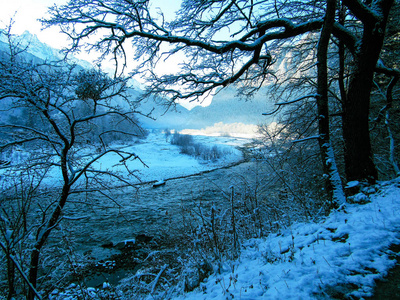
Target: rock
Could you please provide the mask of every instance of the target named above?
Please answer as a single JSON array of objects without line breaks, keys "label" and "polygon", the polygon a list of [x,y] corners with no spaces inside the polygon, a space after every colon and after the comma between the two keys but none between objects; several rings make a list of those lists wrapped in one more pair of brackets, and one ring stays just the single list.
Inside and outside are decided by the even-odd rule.
[{"label": "rock", "polygon": [[367,187],[363,187],[361,190],[361,192],[367,195],[369,195],[373,194],[377,192],[376,188],[373,186],[365,186]]},{"label": "rock", "polygon": [[360,182],[358,181],[352,181],[348,182],[345,188],[351,188],[356,187],[360,185]]},{"label": "rock", "polygon": [[113,243],[114,242],[109,242],[102,244],[101,247],[106,248],[112,248],[114,246]]},{"label": "rock", "polygon": [[137,244],[142,243],[146,243],[150,242],[153,238],[153,237],[148,236],[144,234],[140,234],[136,236],[136,242]]},{"label": "rock", "polygon": [[345,191],[346,195],[353,195],[359,192],[361,188],[361,183],[358,181],[349,181],[345,187]]},{"label": "rock", "polygon": [[370,202],[370,200],[368,196],[363,193],[357,193],[356,195],[348,197],[348,202],[354,204],[366,204]]},{"label": "rock", "polygon": [[119,242],[113,246],[115,247],[115,248],[119,250],[123,250],[124,249],[133,247],[136,243],[136,239],[129,239],[131,240],[126,240]]},{"label": "rock", "polygon": [[[135,237],[135,238],[122,241],[117,243],[112,246],[113,247],[119,250],[123,250],[128,248],[132,248],[140,244],[144,244],[149,242],[154,238],[144,234],[140,234]],[[105,245],[101,245],[104,247],[108,246],[110,244],[103,244]]]},{"label": "rock", "polygon": [[103,282],[102,288],[105,289],[110,289],[111,287],[111,285],[107,282]]},{"label": "rock", "polygon": [[185,292],[189,292],[200,286],[200,283],[212,273],[212,266],[207,262],[204,262],[204,261],[199,264],[193,268],[189,268],[186,270],[184,288]]},{"label": "rock", "polygon": [[166,183],[167,182],[163,180],[159,180],[161,181],[158,181],[153,184],[153,188],[154,188],[165,185]]}]

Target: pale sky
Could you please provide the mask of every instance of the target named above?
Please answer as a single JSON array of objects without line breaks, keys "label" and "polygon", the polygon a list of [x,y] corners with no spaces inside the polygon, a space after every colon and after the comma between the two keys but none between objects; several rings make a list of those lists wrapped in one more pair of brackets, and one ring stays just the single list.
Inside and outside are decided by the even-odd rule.
[{"label": "pale sky", "polygon": [[[67,35],[61,33],[57,26],[43,30],[42,25],[38,19],[45,17],[49,6],[66,4],[69,0],[1,0],[0,13],[0,28],[4,28],[10,24],[10,19],[12,18],[14,22],[11,33],[19,35],[26,30],[32,34],[36,34],[40,41],[47,44],[53,48],[60,49],[68,45]],[[167,20],[173,17],[175,11],[179,9],[181,0],[151,0],[151,7],[154,8],[160,7],[162,11],[165,15]],[[157,69],[162,73],[168,73],[177,69],[177,65],[180,63],[180,58],[172,58],[169,62],[160,65]],[[91,62],[97,56],[84,53],[74,54],[77,58],[83,59]],[[104,68],[111,68],[106,64]]]},{"label": "pale sky", "polygon": [[67,44],[65,36],[59,33],[59,29],[55,27],[41,31],[42,25],[37,19],[44,17],[46,14],[48,7],[54,4],[60,5],[66,3],[66,0],[2,0],[2,3],[0,11],[0,27],[3,28],[9,25],[11,17],[14,21],[12,29],[12,33],[20,35],[26,30],[33,34],[36,34],[41,41],[55,48],[61,48]]},{"label": "pale sky", "polygon": [[[3,28],[9,24],[11,18],[13,18],[15,22],[13,26],[13,34],[20,34],[27,30],[32,34],[36,34],[41,41],[55,48],[62,48],[66,43],[66,38],[61,34],[59,34],[59,30],[55,27],[41,31],[42,26],[38,19],[44,17],[47,12],[47,8],[55,4],[60,5],[66,4],[69,0],[1,0],[0,11],[0,28]],[[180,1],[178,0],[151,0],[151,7],[161,7],[162,10],[166,15],[173,16],[173,12],[179,9]]]},{"label": "pale sky", "polygon": [[[39,40],[57,49],[61,49],[68,44],[66,36],[60,33],[57,27],[43,30],[41,24],[38,19],[45,17],[49,7],[55,4],[60,5],[66,4],[69,0],[1,0],[0,13],[0,28],[4,28],[9,25],[11,17],[14,21],[14,24],[11,32],[18,35],[23,33],[26,30],[38,36]],[[152,7],[161,7],[162,11],[166,14],[173,16],[173,12],[179,8],[180,0],[152,0]]]}]

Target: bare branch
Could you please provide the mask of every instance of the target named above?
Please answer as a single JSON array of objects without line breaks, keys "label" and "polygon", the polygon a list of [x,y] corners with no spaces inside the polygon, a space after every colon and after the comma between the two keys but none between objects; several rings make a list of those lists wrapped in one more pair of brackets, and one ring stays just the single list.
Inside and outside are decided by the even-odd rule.
[{"label": "bare branch", "polygon": [[293,100],[285,102],[276,103],[275,105],[281,106],[284,105],[292,104],[300,101],[306,99],[311,98],[315,98],[319,96],[318,94],[311,94],[309,95],[303,96]]},{"label": "bare branch", "polygon": [[319,134],[318,136],[313,136],[305,138],[292,141],[292,143],[298,143],[307,141],[312,140],[320,139],[320,138]]}]

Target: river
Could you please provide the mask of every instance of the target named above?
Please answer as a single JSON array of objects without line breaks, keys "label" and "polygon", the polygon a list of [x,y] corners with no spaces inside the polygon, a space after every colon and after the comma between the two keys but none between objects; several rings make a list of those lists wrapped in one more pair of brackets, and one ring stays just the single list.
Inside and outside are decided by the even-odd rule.
[{"label": "river", "polygon": [[151,237],[172,234],[182,222],[182,207],[191,208],[200,205],[207,211],[213,202],[216,206],[230,206],[233,186],[236,198],[243,198],[243,191],[258,186],[260,197],[267,191],[263,190],[269,181],[266,175],[266,165],[253,161],[247,161],[231,167],[218,169],[213,171],[184,178],[167,180],[166,184],[155,188],[152,184],[146,184],[136,188],[124,188],[114,189],[110,198],[104,195],[96,194],[96,197],[89,201],[84,199],[84,195],[72,197],[64,212],[67,217],[62,226],[64,235],[68,237],[80,253],[91,253],[97,260],[114,252],[116,250],[100,247],[103,245],[131,239],[140,234],[144,234]]},{"label": "river", "polygon": [[[116,188],[103,194],[96,194],[86,198],[84,194],[72,195],[64,210],[64,220],[57,229],[53,231],[49,241],[50,249],[61,249],[58,253],[65,258],[67,252],[66,268],[71,265],[71,259],[84,266],[83,277],[87,286],[98,287],[106,280],[115,285],[142,266],[146,260],[146,256],[161,249],[165,257],[159,262],[178,265],[177,259],[184,253],[190,253],[185,249],[192,244],[193,235],[181,235],[200,218],[191,212],[201,212],[210,217],[211,206],[221,216],[234,206],[236,211],[237,233],[241,230],[239,223],[241,219],[251,223],[247,228],[247,236],[241,232],[242,238],[261,234],[265,235],[302,217],[303,207],[288,197],[282,197],[276,187],[277,179],[266,162],[248,158],[244,161],[235,165],[187,177],[166,180],[166,184],[155,188],[152,183],[144,184],[134,188],[130,187]],[[152,242],[142,248],[123,251],[115,245],[127,240],[132,240],[140,234],[153,238]],[[227,212],[219,226],[226,235],[232,235],[230,224],[232,219]],[[73,282],[77,279],[73,274],[68,280]],[[160,266],[156,265],[152,266],[155,270]],[[168,254],[171,250],[174,254],[172,256]],[[112,267],[108,269],[110,262]]]}]

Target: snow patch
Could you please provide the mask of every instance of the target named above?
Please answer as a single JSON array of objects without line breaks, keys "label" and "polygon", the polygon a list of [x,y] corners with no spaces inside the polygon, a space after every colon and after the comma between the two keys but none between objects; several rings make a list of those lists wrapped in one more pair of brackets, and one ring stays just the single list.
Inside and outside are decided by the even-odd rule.
[{"label": "snow patch", "polygon": [[360,185],[360,182],[358,181],[351,181],[347,183],[346,188],[352,188],[356,187]]},{"label": "snow patch", "polygon": [[227,266],[222,274],[210,276],[202,285],[201,289],[184,295],[178,299],[300,299],[315,299],[328,298],[333,295],[341,295],[345,298],[358,298],[372,296],[375,281],[385,276],[387,272],[395,263],[387,254],[390,245],[400,243],[400,178],[389,183],[378,193],[370,195],[370,203],[364,205],[354,204],[347,204],[345,211],[334,211],[325,220],[318,223],[302,223],[296,224],[279,233],[270,235],[266,238],[250,240],[243,244],[242,254],[237,265],[234,269]]},{"label": "snow patch", "polygon": [[[204,161],[187,155],[181,154],[178,146],[172,145],[168,142],[163,134],[159,133],[151,133],[146,140],[141,141],[127,145],[113,145],[113,149],[119,149],[131,153],[136,153],[141,160],[132,158],[125,162],[125,166],[121,164],[121,156],[115,153],[110,153],[104,156],[92,164],[91,168],[102,171],[110,171],[125,179],[133,184],[141,182],[156,182],[166,179],[192,175],[226,166],[241,161],[243,158],[242,152],[235,148],[250,141],[246,139],[240,139],[228,137],[209,137],[203,136],[196,138],[196,142],[207,144],[208,146],[216,145],[223,151],[225,155],[216,161]],[[60,186],[62,183],[62,175],[59,168],[53,167],[47,173],[42,183],[46,187]],[[97,154],[93,154],[93,149],[79,149],[80,156],[82,156],[82,162],[91,160]],[[6,176],[11,169],[5,168],[0,170],[0,176]],[[19,163],[23,163],[25,155],[20,154]],[[121,184],[114,180],[111,184]],[[25,152],[27,158],[29,158],[28,152]],[[133,173],[129,173],[127,168]]]}]

